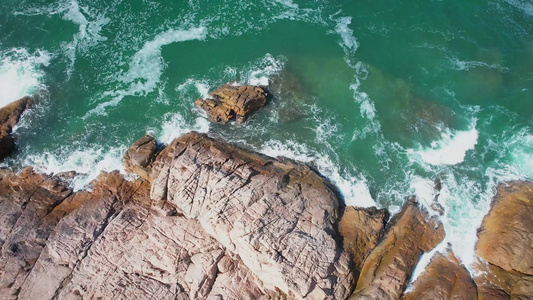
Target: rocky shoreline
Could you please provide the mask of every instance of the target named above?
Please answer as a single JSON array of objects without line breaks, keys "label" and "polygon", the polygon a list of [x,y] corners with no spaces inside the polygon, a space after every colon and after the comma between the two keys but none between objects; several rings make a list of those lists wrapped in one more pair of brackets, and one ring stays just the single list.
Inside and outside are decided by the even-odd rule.
[{"label": "rocky shoreline", "polygon": [[[284,158],[276,159],[235,146],[203,134],[191,132],[178,138],[162,149],[154,138],[147,135],[132,144],[124,156],[125,170],[138,176],[132,180],[117,172],[103,173],[92,183],[90,191],[73,192],[66,181],[71,174],[37,174],[30,166],[17,174],[7,169],[0,170],[0,299],[11,299],[280,299],[532,299],[533,292],[533,182],[509,182],[500,184],[491,209],[478,232],[476,272],[472,276],[451,251],[437,254],[407,292],[406,288],[422,255],[441,243],[445,234],[438,218],[432,216],[414,199],[409,199],[398,213],[391,217],[385,209],[345,207],[335,187],[313,169],[303,164]],[[216,96],[217,107],[224,107],[224,115],[244,122],[248,116],[226,103],[245,103],[259,97],[237,96],[232,91],[230,97]],[[0,115],[16,122],[22,113],[20,104],[0,109]],[[13,121],[4,121],[1,133],[10,137]],[[229,87],[241,91],[249,91],[256,95],[264,95],[255,89]],[[252,102],[247,111],[252,114],[259,107]],[[243,99],[247,101],[226,101],[222,99]]]}]

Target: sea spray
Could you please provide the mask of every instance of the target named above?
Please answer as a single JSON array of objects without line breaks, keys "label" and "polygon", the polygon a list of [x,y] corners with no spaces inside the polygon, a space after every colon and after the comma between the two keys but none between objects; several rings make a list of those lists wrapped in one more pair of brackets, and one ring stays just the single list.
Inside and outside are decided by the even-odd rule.
[{"label": "sea spray", "polygon": [[27,49],[21,48],[0,52],[0,108],[25,96],[30,96],[39,90],[45,88],[43,81],[44,73],[41,68],[48,66],[52,57],[47,51],[40,50],[30,53]]}]

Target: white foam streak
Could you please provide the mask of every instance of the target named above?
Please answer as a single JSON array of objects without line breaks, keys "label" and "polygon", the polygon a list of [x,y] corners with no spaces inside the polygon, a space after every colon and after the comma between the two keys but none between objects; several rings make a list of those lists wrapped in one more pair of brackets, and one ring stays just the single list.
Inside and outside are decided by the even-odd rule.
[{"label": "white foam streak", "polygon": [[103,171],[108,172],[116,170],[123,172],[122,158],[123,154],[126,150],[126,146],[108,149],[98,148],[89,148],[82,150],[72,150],[74,151],[65,150],[59,154],[47,152],[40,155],[29,155],[24,162],[25,165],[32,165],[36,171],[49,174],[55,174],[64,172],[74,171],[81,175],[76,176],[71,185],[75,191],[83,189]]},{"label": "white foam streak", "polygon": [[177,113],[173,114],[168,114],[164,116],[165,121],[163,122],[161,132],[159,136],[158,140],[165,144],[169,144],[176,138],[186,133],[191,131],[195,131],[205,133],[209,131],[209,121],[203,117],[199,117],[195,119],[195,123],[193,125],[189,125],[181,114]]},{"label": "white foam streak", "polygon": [[207,80],[196,80],[192,78],[189,78],[183,83],[179,85],[176,89],[177,92],[181,95],[185,94],[187,90],[191,88],[192,87],[194,87],[201,98],[209,98],[209,94],[210,86]]},{"label": "white foam streak", "polygon": [[252,85],[264,86],[268,86],[269,82],[269,77],[282,71],[285,65],[285,58],[276,58],[269,53],[267,53],[259,62],[255,68],[250,70],[244,74],[243,78],[242,83]]},{"label": "white foam streak", "polygon": [[341,46],[347,51],[356,51],[359,45],[356,38],[354,36],[354,31],[347,26],[351,24],[352,17],[342,17],[336,20],[337,23],[335,28],[335,32],[339,34],[342,39]]},{"label": "white foam streak", "polygon": [[42,66],[48,66],[51,58],[48,52],[39,50],[32,54],[25,49],[19,48],[17,49],[12,49],[1,54],[0,57],[0,107],[3,107],[8,104],[19,99],[24,96],[31,95],[44,87],[42,80],[44,73],[41,69]]},{"label": "white foam streak", "polygon": [[346,204],[359,207],[366,207],[377,206],[370,193],[364,176],[343,175],[339,169],[338,164],[334,163],[328,156],[310,150],[303,144],[292,141],[283,142],[276,140],[270,140],[261,147],[260,152],[273,157],[285,157],[307,163],[312,163],[322,175],[329,179],[336,185],[343,196]]},{"label": "white foam streak", "polygon": [[504,1],[522,11],[526,14],[530,16],[533,16],[533,3],[530,2],[526,0],[504,0]]},{"label": "white foam streak", "polygon": [[497,64],[489,64],[484,62],[478,61],[463,61],[456,58],[451,58],[450,60],[453,69],[463,71],[467,71],[474,68],[482,67],[490,69],[495,69],[505,73],[509,71],[509,69],[501,66]]},{"label": "white foam streak", "polygon": [[173,43],[194,40],[205,40],[208,30],[204,27],[199,27],[186,30],[181,30],[171,29],[159,34],[152,40],[147,42],[133,57],[129,65],[129,70],[118,80],[130,86],[124,90],[108,91],[103,94],[104,97],[112,97],[112,100],[100,104],[88,113],[88,115],[95,114],[105,114],[106,107],[118,105],[123,98],[127,96],[143,96],[155,90],[156,89],[163,71],[166,65],[161,55],[162,47]]},{"label": "white foam streak", "polygon": [[453,132],[446,128],[443,132],[440,140],[432,142],[429,148],[418,150],[409,149],[408,152],[421,157],[424,162],[434,165],[454,165],[463,162],[466,155],[467,151],[474,149],[478,139],[478,132],[473,126],[470,130]]}]

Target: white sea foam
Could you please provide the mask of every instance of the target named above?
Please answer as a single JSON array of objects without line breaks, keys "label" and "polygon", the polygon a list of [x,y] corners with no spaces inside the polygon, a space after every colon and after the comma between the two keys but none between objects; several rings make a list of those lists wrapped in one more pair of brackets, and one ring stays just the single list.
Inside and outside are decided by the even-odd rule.
[{"label": "white sea foam", "polygon": [[161,48],[166,45],[173,43],[194,40],[205,40],[208,30],[204,27],[198,27],[185,30],[181,30],[171,29],[157,35],[153,40],[146,42],[142,48],[134,55],[129,65],[129,70],[124,74],[120,76],[119,81],[129,86],[127,89],[106,92],[103,94],[104,98],[112,97],[112,100],[98,104],[98,106],[89,112],[88,115],[95,114],[105,114],[106,107],[118,105],[124,97],[129,96],[139,95],[143,96],[155,90],[160,80],[161,75],[166,65],[161,55]]},{"label": "white sea foam", "polygon": [[200,96],[202,98],[208,98],[209,96],[210,85],[208,81],[203,79],[202,80],[198,80],[191,78],[189,78],[183,83],[179,85],[176,89],[176,90],[180,96],[180,97],[184,98],[186,93],[192,88],[194,88]]},{"label": "white sea foam", "polygon": [[474,126],[472,128],[466,131],[457,131],[455,132],[447,128],[442,131],[441,139],[436,141],[432,142],[430,147],[428,148],[416,150],[409,149],[408,154],[420,156],[424,162],[434,165],[454,165],[463,162],[466,155],[467,151],[474,149],[478,139],[478,132]]},{"label": "white sea foam", "polygon": [[106,149],[99,147],[92,147],[74,150],[70,149],[65,149],[58,153],[47,152],[36,155],[29,155],[24,161],[24,165],[32,165],[36,171],[49,174],[55,174],[63,172],[74,171],[80,174],[72,181],[72,187],[75,191],[83,189],[103,171],[109,172],[116,170],[123,172],[122,157],[126,150],[125,146],[116,148]]},{"label": "white sea foam", "polygon": [[484,62],[478,61],[463,61],[459,59],[455,58],[450,58],[449,60],[453,69],[454,69],[462,71],[467,71],[474,68],[482,67],[490,69],[495,69],[505,73],[510,71],[509,70],[509,69],[500,65],[496,64],[489,64]]},{"label": "white sea foam", "polygon": [[39,50],[34,53],[29,53],[25,48],[19,48],[6,51],[0,54],[0,108],[26,95],[31,95],[41,89],[45,88],[42,82],[44,74],[41,68],[43,66],[48,66],[51,58],[51,56],[48,52]]},{"label": "white sea foam", "polygon": [[164,121],[162,125],[158,140],[163,143],[167,144],[171,143],[174,139],[186,133],[191,131],[195,131],[204,133],[209,131],[209,121],[204,117],[197,117],[194,124],[190,125],[181,114],[177,113],[171,113],[164,116]]},{"label": "white sea foam", "polygon": [[308,163],[312,163],[322,175],[331,180],[337,187],[343,196],[346,205],[351,205],[361,207],[366,207],[377,206],[369,191],[366,180],[363,175],[357,176],[349,174],[343,174],[339,169],[339,165],[335,163],[326,155],[311,150],[303,144],[291,141],[282,142],[278,140],[271,140],[263,144],[259,151],[264,154],[274,157],[281,156]]},{"label": "white sea foam", "polygon": [[347,51],[356,51],[359,45],[354,35],[354,31],[347,26],[351,24],[352,17],[341,17],[336,20],[336,24],[335,31],[341,37],[342,41],[341,46]]},{"label": "white sea foam", "polygon": [[78,50],[85,51],[99,43],[108,39],[100,34],[100,32],[103,26],[107,25],[111,20],[104,15],[92,13],[88,7],[80,7],[78,2],[74,0],[60,2],[55,10],[49,12],[49,14],[61,14],[63,19],[78,25],[78,32],[73,35],[73,41],[62,43],[62,49],[70,61],[67,71],[67,75],[69,78],[74,70],[74,66],[76,59],[76,54]]},{"label": "white sea foam", "polygon": [[294,9],[298,9],[299,8],[297,4],[296,4],[291,0],[276,0],[274,1],[283,5]]},{"label": "white sea foam", "polygon": [[274,56],[268,53],[257,62],[253,63],[251,67],[246,71],[244,73],[242,77],[241,83],[244,84],[264,86],[268,86],[269,82],[269,77],[273,75],[281,72],[285,66],[286,58],[282,57],[275,58]]},{"label": "white sea foam", "polygon": [[533,3],[529,2],[531,1],[523,0],[504,0],[504,1],[522,11],[528,15],[531,16],[533,16]]},{"label": "white sea foam", "polygon": [[368,123],[363,128],[359,128],[353,135],[352,140],[360,139],[364,139],[368,134],[379,134],[381,130],[381,125],[376,117],[376,112],[375,105],[367,94],[358,90],[360,83],[359,79],[355,77],[355,83],[350,84],[350,88],[353,92],[354,99],[360,106],[360,115],[368,120]]}]

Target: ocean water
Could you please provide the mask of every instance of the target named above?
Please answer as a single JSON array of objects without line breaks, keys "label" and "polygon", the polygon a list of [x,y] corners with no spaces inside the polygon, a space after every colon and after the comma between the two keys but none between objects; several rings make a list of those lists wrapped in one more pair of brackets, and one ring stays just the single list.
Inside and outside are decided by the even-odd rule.
[{"label": "ocean water", "polygon": [[[194,130],[210,134],[272,156],[286,156],[311,164],[337,185],[347,205],[384,207],[396,212],[408,197],[414,196],[444,223],[447,237],[436,251],[441,251],[449,245],[467,266],[473,264],[477,229],[488,210],[497,184],[507,180],[533,180],[533,3],[529,0],[415,1],[275,0],[191,0],[187,1],[123,0],[2,0],[0,14],[0,106],[26,95],[41,94],[39,105],[26,114],[15,132],[19,150],[1,165],[18,169],[29,164],[47,173],[75,170],[80,174],[73,183],[74,189],[82,189],[102,171],[122,170],[121,157],[131,143],[149,131],[165,144],[186,132]],[[267,86],[275,98],[244,125],[230,124],[226,126],[208,124],[204,114],[193,106],[193,101],[226,82]],[[442,188],[438,196],[434,188],[436,181],[440,181]]]}]

